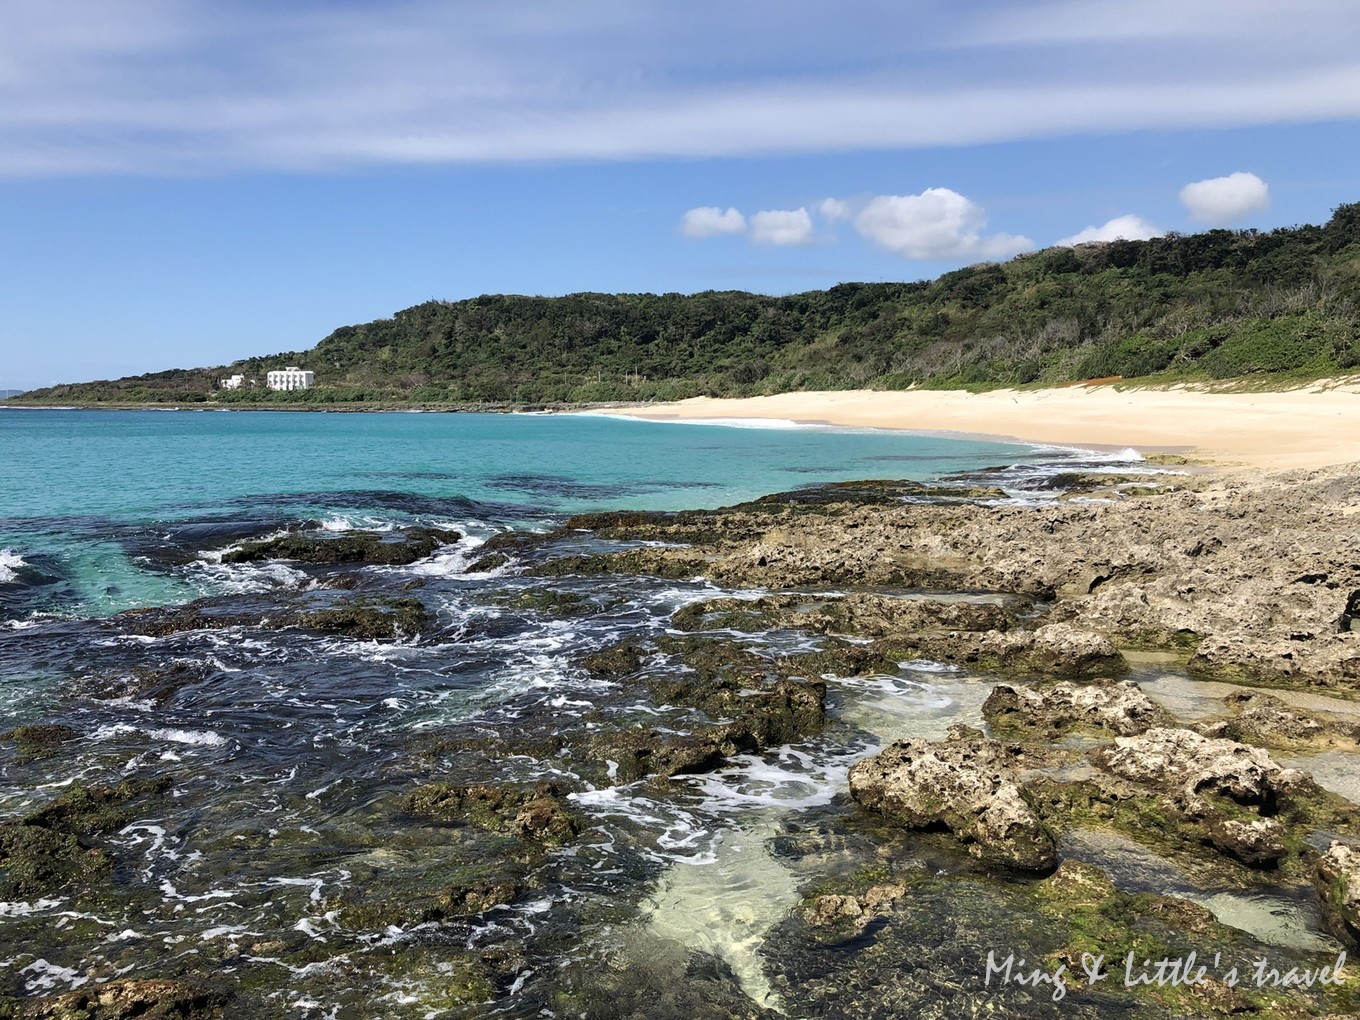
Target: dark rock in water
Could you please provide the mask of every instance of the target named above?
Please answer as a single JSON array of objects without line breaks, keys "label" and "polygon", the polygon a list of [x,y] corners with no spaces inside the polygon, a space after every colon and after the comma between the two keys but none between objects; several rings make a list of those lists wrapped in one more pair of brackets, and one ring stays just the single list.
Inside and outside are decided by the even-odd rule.
[{"label": "dark rock in water", "polygon": [[1018,772],[1027,754],[1022,748],[955,731],[946,741],[934,743],[919,739],[898,742],[851,768],[849,779],[850,796],[859,804],[893,818],[909,828],[930,830],[944,827],[967,845],[969,852],[989,862],[1026,871],[1051,871],[1059,861],[1054,837],[1022,793]]},{"label": "dark rock in water", "polygon": [[490,597],[486,601],[490,604],[518,610],[526,610],[561,615],[579,615],[593,611],[596,607],[587,600],[585,596],[577,593],[557,591],[549,588],[531,588]]},{"label": "dark rock in water", "polygon": [[359,640],[394,640],[412,637],[430,628],[435,619],[419,599],[413,597],[389,598],[374,596],[359,596],[325,608],[304,612],[298,615],[297,622],[302,626],[325,633],[339,634]]},{"label": "dark rock in water", "polygon": [[846,929],[855,934],[861,933],[876,919],[895,908],[908,898],[907,886],[903,884],[884,884],[871,887],[862,895],[826,894],[817,896],[805,912],[807,923],[813,927]]},{"label": "dark rock in water", "polygon": [[589,744],[589,755],[601,761],[614,763],[612,781],[626,783],[649,777],[667,778],[678,775],[700,774],[718,769],[726,762],[726,755],[717,738],[711,733],[680,735],[660,732],[654,729],[641,727],[599,734]]},{"label": "dark rock in water", "polygon": [[538,991],[551,1007],[542,1014],[588,1020],[781,1020],[784,1014],[758,1005],[745,993],[730,966],[722,960],[671,941],[634,935],[623,949],[611,956],[603,967],[592,959],[570,963],[534,980],[544,986],[540,992],[531,981],[529,990]]},{"label": "dark rock in water", "polygon": [[353,931],[381,931],[392,925],[406,926],[439,922],[467,921],[498,906],[512,903],[523,890],[522,882],[517,878],[503,873],[484,878],[470,879],[430,890],[404,887],[400,896],[375,896],[367,890],[357,890],[341,902],[338,908],[338,921],[344,927]]},{"label": "dark rock in water", "polygon": [[195,661],[175,660],[161,667],[136,666],[129,671],[109,672],[78,677],[71,680],[72,685],[82,696],[103,700],[128,697],[140,700],[149,700],[162,704],[174,698],[180,691],[203,682],[216,673],[215,667],[207,663]]},{"label": "dark rock in water", "polygon": [[318,593],[287,593],[270,598],[262,596],[204,598],[178,607],[129,610],[110,618],[107,624],[141,636],[164,637],[186,631],[260,627],[272,631],[298,626],[326,633],[343,635],[360,640],[394,640],[418,634],[433,627],[434,617],[416,596],[390,597],[378,595],[334,596],[327,592]]},{"label": "dark rock in water", "polygon": [[5,577],[0,579],[0,620],[23,619],[37,612],[53,612],[80,601],[80,596],[63,565],[55,557],[25,553],[19,566],[5,568]]},{"label": "dark rock in water", "polygon": [[244,563],[270,559],[287,559],[316,564],[361,563],[383,565],[406,565],[427,557],[441,546],[455,543],[463,537],[458,532],[435,528],[413,527],[384,532],[356,530],[334,533],[329,532],[299,531],[268,539],[249,542],[223,553],[222,561],[226,563]]},{"label": "dark rock in water", "polygon": [[593,675],[611,679],[617,679],[638,673],[646,651],[634,642],[625,642],[585,656],[581,661],[582,666]]},{"label": "dark rock in water", "polygon": [[260,598],[236,598],[204,598],[175,607],[155,607],[127,610],[109,618],[105,625],[116,626],[128,633],[148,637],[164,637],[181,632],[258,625],[276,606]]},{"label": "dark rock in water", "polygon": [[108,876],[113,870],[113,858],[106,850],[86,845],[73,835],[44,827],[3,821],[0,825],[0,898],[13,901],[33,898],[68,887],[89,885]]},{"label": "dark rock in water", "polygon": [[231,997],[229,993],[183,981],[158,979],[142,980],[123,979],[35,1000],[25,1004],[20,1016],[42,1020],[183,1020],[216,1020]]},{"label": "dark rock in water", "polygon": [[479,557],[467,565],[467,572],[472,573],[487,572],[501,568],[511,562],[511,557],[505,553],[493,551]]},{"label": "dark rock in water", "polygon": [[155,570],[163,570],[197,561],[205,551],[247,541],[258,541],[289,526],[302,530],[320,528],[320,521],[293,521],[281,515],[276,515],[161,523],[152,528],[140,528],[131,533],[121,536],[120,540],[129,557],[145,567]]},{"label": "dark rock in water", "polygon": [[51,757],[60,752],[62,746],[71,743],[80,737],[79,732],[66,725],[56,724],[32,724],[17,727],[5,733],[0,733],[0,740],[14,741],[20,763]]},{"label": "dark rock in water", "polygon": [[982,707],[983,715],[995,732],[1051,739],[1074,729],[1105,731],[1124,736],[1141,733],[1154,726],[1165,726],[1173,721],[1170,713],[1154,702],[1132,681],[1103,681],[1084,685],[1061,682],[1046,686],[1018,686],[1001,683],[994,688]]},{"label": "dark rock in water", "polygon": [[686,579],[704,575],[708,564],[703,557],[685,548],[665,547],[641,547],[612,553],[576,554],[554,558],[534,566],[527,571],[530,577],[558,577],[582,575],[643,575],[679,579]]},{"label": "dark rock in water", "polygon": [[1313,878],[1322,908],[1324,921],[1331,932],[1352,947],[1360,948],[1360,846],[1335,840],[1317,862]]},{"label": "dark rock in water", "polygon": [[120,828],[130,819],[132,805],[150,796],[163,793],[173,785],[173,777],[162,776],[154,778],[124,781],[116,785],[73,785],[60,796],[25,817],[22,824],[43,827],[84,837]]},{"label": "dark rock in water", "polygon": [[790,507],[809,509],[850,503],[859,506],[899,505],[908,500],[958,501],[1008,499],[1005,491],[995,486],[981,486],[961,483],[931,485],[911,480],[889,479],[835,482],[764,496],[750,502],[723,508],[728,511]]},{"label": "dark rock in water", "polygon": [[444,822],[462,822],[495,832],[513,835],[548,844],[562,843],[574,837],[580,830],[579,822],[566,806],[559,789],[553,783],[541,782],[531,791],[486,785],[456,786],[433,784],[419,787],[404,799],[405,810],[414,815]]},{"label": "dark rock in water", "polygon": [[147,798],[165,791],[172,781],[166,776],[155,780],[126,781],[115,786],[74,786],[53,801],[16,822],[0,822],[0,899],[21,900],[73,886],[85,886],[103,879],[113,870],[113,859],[107,850],[91,844],[92,838],[121,828],[134,818],[132,808]]}]

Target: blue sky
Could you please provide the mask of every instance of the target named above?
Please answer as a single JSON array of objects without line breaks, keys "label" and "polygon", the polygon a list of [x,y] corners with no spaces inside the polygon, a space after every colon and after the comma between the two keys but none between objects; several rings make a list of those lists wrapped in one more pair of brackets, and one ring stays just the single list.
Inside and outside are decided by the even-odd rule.
[{"label": "blue sky", "polygon": [[1066,240],[1323,221],[1338,203],[1360,200],[1360,6],[1351,0],[1059,0],[1055,2],[648,2],[641,0],[223,2],[219,0],[6,0],[0,7],[0,388],[22,388],[308,348],[336,326],[381,317],[431,297],[455,299],[486,292],[671,291],[741,288],[781,294],[853,280],[914,279]]}]

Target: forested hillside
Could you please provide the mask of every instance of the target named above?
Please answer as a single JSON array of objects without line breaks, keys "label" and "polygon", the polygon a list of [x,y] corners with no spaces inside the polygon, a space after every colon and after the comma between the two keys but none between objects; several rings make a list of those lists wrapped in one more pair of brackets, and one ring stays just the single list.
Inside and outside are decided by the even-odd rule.
[{"label": "forested hillside", "polygon": [[[1339,207],[1326,225],[1234,232],[1225,230],[1050,249],[1011,260],[961,269],[927,282],[840,285],[827,290],[775,297],[736,292],[682,294],[575,294],[556,298],[492,295],[454,302],[431,301],[368,324],[341,327],[308,351],[251,359],[227,366],[57,387],[25,394],[26,401],[262,401],[577,402],[671,399],[700,394],[745,395],[802,389],[942,387],[1052,383],[1111,376],[1215,379],[1265,373],[1304,377],[1360,370],[1360,202]],[[295,363],[316,371],[316,390],[274,395],[260,388],[218,392],[217,379],[238,372],[263,384],[266,370]]]}]

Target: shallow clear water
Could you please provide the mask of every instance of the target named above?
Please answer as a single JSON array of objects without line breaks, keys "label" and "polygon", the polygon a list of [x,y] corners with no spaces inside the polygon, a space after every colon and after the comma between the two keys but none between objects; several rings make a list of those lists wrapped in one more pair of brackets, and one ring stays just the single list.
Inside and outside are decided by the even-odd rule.
[{"label": "shallow clear water", "polygon": [[709,425],[656,423],[597,416],[457,414],[110,411],[0,409],[0,466],[7,482],[0,503],[0,589],[28,565],[30,582],[45,577],[50,594],[91,610],[108,612],[221,590],[209,574],[172,581],[129,565],[148,542],[150,526],[269,519],[284,523],[309,517],[367,526],[417,519],[485,532],[508,524],[540,522],[570,512],[601,508],[662,509],[714,507],[821,482],[878,477],[921,479],[998,464],[1050,461],[1062,451],[883,431],[795,427],[735,428]]}]

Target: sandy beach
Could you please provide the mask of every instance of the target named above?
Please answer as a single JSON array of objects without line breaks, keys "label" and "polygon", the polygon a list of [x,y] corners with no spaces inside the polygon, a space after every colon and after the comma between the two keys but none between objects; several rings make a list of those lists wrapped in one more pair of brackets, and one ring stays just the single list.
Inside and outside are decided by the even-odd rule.
[{"label": "sandy beach", "polygon": [[1318,383],[1282,392],[1218,392],[1182,387],[1163,389],[1120,389],[1110,385],[1081,385],[1039,390],[972,392],[931,390],[802,392],[740,399],[695,398],[668,404],[639,405],[616,413],[655,420],[778,419],[809,423],[952,432],[1064,445],[1181,452],[1223,468],[1291,469],[1320,467],[1360,460],[1360,379]]}]

